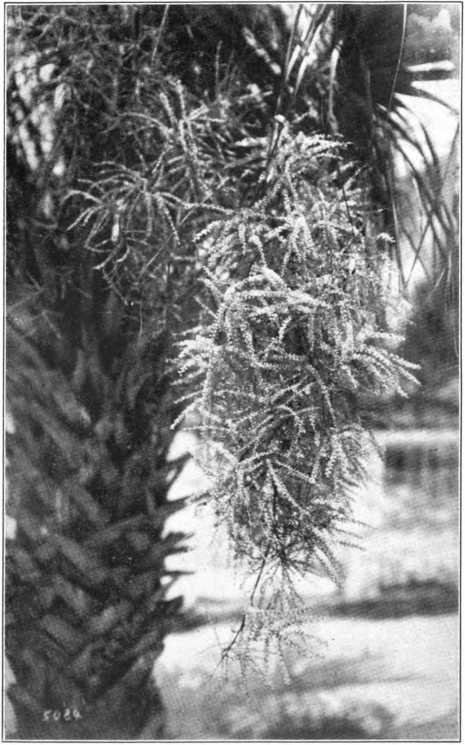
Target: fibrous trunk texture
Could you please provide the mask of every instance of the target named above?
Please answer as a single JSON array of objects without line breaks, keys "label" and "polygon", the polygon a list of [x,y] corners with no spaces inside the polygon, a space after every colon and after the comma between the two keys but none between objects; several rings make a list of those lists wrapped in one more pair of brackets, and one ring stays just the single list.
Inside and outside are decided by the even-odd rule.
[{"label": "fibrous trunk texture", "polygon": [[161,737],[163,721],[161,701],[152,681],[153,664],[163,648],[163,638],[182,599],[166,600],[166,591],[173,578],[164,567],[164,557],[180,549],[181,534],[163,535],[164,521],[183,501],[167,502],[167,492],[183,463],[167,463],[168,448],[172,437],[167,420],[166,394],[155,370],[149,381],[142,374],[142,365],[161,354],[160,343],[129,344],[124,354],[104,366],[102,360],[103,338],[83,336],[72,366],[44,360],[27,331],[29,322],[16,318],[8,330],[8,398],[16,431],[7,438],[9,511],[16,521],[16,536],[7,540],[6,565],[6,653],[16,680],[8,691],[16,716],[16,736],[26,739],[95,739]]}]

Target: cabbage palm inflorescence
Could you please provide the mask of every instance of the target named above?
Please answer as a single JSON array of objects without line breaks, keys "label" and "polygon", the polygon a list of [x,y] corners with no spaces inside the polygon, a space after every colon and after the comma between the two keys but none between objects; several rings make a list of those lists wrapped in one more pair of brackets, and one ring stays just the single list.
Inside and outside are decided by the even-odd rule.
[{"label": "cabbage palm inflorescence", "polygon": [[[211,494],[229,527],[236,552],[247,557],[255,580],[255,618],[266,616],[268,602],[258,586],[277,568],[286,576],[312,569],[317,559],[333,574],[331,540],[350,518],[349,487],[362,477],[364,432],[369,424],[369,396],[398,389],[410,372],[393,350],[397,340],[390,332],[382,279],[391,245],[386,180],[373,160],[377,131],[370,126],[365,149],[347,145],[330,130],[335,116],[342,136],[349,137],[349,119],[340,113],[347,87],[367,63],[380,70],[363,40],[367,15],[359,5],[341,14],[338,6],[300,7],[292,19],[280,5],[89,5],[13,5],[8,8],[7,265],[7,397],[16,429],[7,439],[10,514],[16,521],[16,534],[7,540],[6,597],[6,652],[16,680],[8,692],[15,708],[17,735],[24,739],[153,738],[163,734],[163,706],[152,679],[152,668],[182,601],[166,597],[176,575],[165,567],[165,556],[183,549],[183,535],[164,532],[165,518],[184,504],[169,501],[168,492],[186,460],[170,461],[169,452],[179,419],[193,411],[202,447],[214,451],[215,479]],[[383,78],[395,93],[404,27],[401,7],[385,8],[396,47]],[[370,117],[376,112],[376,85],[363,100]]]}]

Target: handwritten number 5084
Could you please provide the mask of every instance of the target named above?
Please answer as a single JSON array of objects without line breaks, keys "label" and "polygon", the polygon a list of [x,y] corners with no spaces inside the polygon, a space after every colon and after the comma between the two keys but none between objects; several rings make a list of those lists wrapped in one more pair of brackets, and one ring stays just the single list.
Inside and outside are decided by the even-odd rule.
[{"label": "handwritten number 5084", "polygon": [[76,709],[67,708],[63,710],[43,710],[43,721],[48,722],[57,722],[62,720],[66,722],[74,721],[82,718],[80,712]]}]

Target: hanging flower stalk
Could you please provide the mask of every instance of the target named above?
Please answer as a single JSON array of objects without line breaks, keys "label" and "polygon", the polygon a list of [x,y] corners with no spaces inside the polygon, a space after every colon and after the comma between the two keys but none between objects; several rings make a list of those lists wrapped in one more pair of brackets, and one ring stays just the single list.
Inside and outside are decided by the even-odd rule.
[{"label": "hanging flower stalk", "polygon": [[[284,591],[292,592],[292,577],[314,571],[318,563],[337,582],[339,568],[332,548],[337,536],[347,532],[351,514],[351,490],[363,480],[365,455],[369,431],[368,400],[387,394],[403,393],[402,381],[414,380],[408,364],[392,351],[401,339],[389,327],[386,310],[389,300],[383,285],[389,263],[383,247],[387,241],[369,239],[369,222],[363,186],[354,164],[344,162],[344,146],[319,136],[296,135],[285,125],[277,147],[256,185],[264,196],[212,223],[197,236],[205,261],[205,300],[201,323],[181,341],[181,374],[190,391],[185,416],[192,415],[200,441],[199,460],[212,478],[211,496],[219,519],[227,525],[235,556],[246,561],[255,579],[250,605],[271,612]],[[279,593],[272,593],[270,579],[284,579]]]}]

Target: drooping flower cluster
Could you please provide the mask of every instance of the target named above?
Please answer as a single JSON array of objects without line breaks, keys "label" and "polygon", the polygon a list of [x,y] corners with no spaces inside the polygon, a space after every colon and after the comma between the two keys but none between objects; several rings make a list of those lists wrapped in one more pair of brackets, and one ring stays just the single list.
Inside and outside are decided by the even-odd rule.
[{"label": "drooping flower cluster", "polygon": [[217,513],[226,521],[237,557],[245,557],[256,574],[266,567],[301,573],[314,569],[318,561],[333,578],[338,570],[330,546],[335,532],[348,526],[351,488],[362,480],[367,431],[361,411],[368,396],[378,396],[386,392],[401,392],[402,379],[412,377],[407,364],[391,350],[399,340],[388,328],[385,310],[387,300],[381,280],[387,259],[375,240],[369,245],[363,190],[352,165],[344,165],[342,145],[316,136],[293,135],[286,126],[268,169],[263,173],[264,195],[255,202],[210,224],[198,237],[205,257],[206,299],[202,321],[181,343],[182,377],[191,390],[186,414],[194,414],[202,445],[200,458],[212,477]]}]

